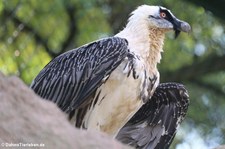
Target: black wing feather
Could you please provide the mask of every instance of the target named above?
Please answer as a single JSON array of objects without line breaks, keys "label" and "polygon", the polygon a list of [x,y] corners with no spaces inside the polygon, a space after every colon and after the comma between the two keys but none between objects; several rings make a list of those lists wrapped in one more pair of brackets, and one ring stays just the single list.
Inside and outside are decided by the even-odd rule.
[{"label": "black wing feather", "polygon": [[91,96],[102,83],[102,79],[111,74],[114,69],[118,67],[127,55],[129,51],[128,48],[128,44],[126,40],[121,38],[115,37],[104,39],[89,44],[73,50],[67,52],[57,57],[47,64],[34,80],[31,87],[35,92],[43,98],[50,100],[56,103],[63,111],[70,112],[75,109],[89,102],[87,97]]},{"label": "black wing feather", "polygon": [[189,103],[188,94],[186,90],[183,85],[176,83],[161,83],[157,88],[152,97],[146,104],[142,106],[139,110],[128,122],[119,132],[116,138],[120,141],[124,143],[135,147],[141,149],[168,149],[176,133],[178,125],[182,122],[186,114]]}]

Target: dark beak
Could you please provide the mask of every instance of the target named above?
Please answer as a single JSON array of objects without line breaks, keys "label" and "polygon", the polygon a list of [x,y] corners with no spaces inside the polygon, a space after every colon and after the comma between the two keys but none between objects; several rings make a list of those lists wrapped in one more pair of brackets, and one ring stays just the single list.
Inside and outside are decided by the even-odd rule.
[{"label": "dark beak", "polygon": [[173,21],[171,23],[173,24],[173,28],[175,32],[175,38],[177,38],[181,31],[189,33],[191,30],[191,26],[186,22],[180,20],[176,18],[173,18]]}]

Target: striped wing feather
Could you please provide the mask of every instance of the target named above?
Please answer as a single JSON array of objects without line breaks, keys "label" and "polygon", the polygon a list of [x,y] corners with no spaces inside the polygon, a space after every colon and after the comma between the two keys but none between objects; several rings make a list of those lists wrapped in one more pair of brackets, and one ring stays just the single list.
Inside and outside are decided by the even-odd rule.
[{"label": "striped wing feather", "polygon": [[178,125],[182,122],[186,114],[189,103],[188,94],[186,90],[183,85],[176,83],[161,83],[157,88],[153,95],[153,97],[144,105],[138,111],[119,132],[116,138],[123,143],[128,144],[136,148],[141,149],[168,149],[176,133]]},{"label": "striped wing feather", "polygon": [[50,100],[54,102],[64,111],[69,112],[82,106],[89,103],[91,98],[89,98],[103,82],[102,80],[110,74],[124,59],[128,55],[127,41],[124,39],[116,37],[111,37],[113,38],[108,38],[97,41],[73,50],[67,52],[57,57],[48,63],[44,68],[38,75],[31,84],[31,88],[39,95],[43,98]]}]

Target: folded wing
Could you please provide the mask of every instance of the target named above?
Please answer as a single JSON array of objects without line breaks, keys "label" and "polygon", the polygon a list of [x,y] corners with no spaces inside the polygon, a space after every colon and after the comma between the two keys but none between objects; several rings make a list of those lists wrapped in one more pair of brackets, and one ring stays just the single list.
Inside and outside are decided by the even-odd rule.
[{"label": "folded wing", "polygon": [[161,83],[157,88],[152,97],[146,104],[142,106],[139,110],[119,132],[116,138],[120,141],[124,143],[135,147],[141,149],[165,149],[169,147],[176,133],[177,129],[179,125],[183,120],[186,114],[188,108],[189,102],[189,97],[187,91],[182,84],[175,83]]},{"label": "folded wing", "polygon": [[73,50],[67,52],[57,57],[47,64],[34,80],[31,85],[31,88],[39,95],[43,98],[47,99],[55,103],[64,111],[68,113],[71,111],[91,102],[89,97],[93,95],[99,86],[100,87],[109,76],[115,68],[117,68],[127,55],[128,53],[127,41],[124,39],[116,37],[111,37],[113,38],[108,38],[97,41]]}]

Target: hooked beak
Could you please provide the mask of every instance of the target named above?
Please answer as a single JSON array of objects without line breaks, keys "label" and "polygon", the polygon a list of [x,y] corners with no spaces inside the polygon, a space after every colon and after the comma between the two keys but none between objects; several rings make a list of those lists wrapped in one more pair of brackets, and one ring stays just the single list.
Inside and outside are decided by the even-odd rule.
[{"label": "hooked beak", "polygon": [[177,38],[181,31],[189,33],[191,30],[191,26],[186,22],[180,20],[176,18],[175,17],[171,23],[173,24],[173,28],[175,32],[175,38]]}]

